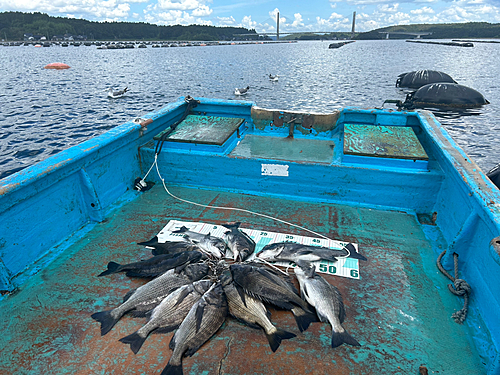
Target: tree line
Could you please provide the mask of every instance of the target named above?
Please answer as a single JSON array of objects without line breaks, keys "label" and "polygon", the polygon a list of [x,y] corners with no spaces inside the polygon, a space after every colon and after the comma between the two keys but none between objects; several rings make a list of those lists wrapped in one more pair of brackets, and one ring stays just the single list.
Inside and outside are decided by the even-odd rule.
[{"label": "tree line", "polygon": [[[385,38],[387,32],[405,32],[416,33],[420,32],[431,33],[430,35],[422,35],[421,39],[441,39],[464,38],[500,38],[500,24],[493,24],[485,22],[469,22],[467,23],[430,24],[399,25],[381,28],[363,33],[356,33],[355,39],[363,40],[374,39],[381,39]],[[389,36],[392,39],[407,39],[412,36],[401,34],[394,34]]]},{"label": "tree line", "polygon": [[[240,27],[220,27],[200,25],[183,26],[179,25],[169,26],[161,26],[140,22],[97,22],[78,19],[51,16],[42,13],[2,12],[0,16],[0,38],[12,41],[18,41],[23,40],[25,34],[30,34],[44,36],[49,40],[56,36],[70,35],[75,36],[85,36],[87,40],[174,40],[209,41],[251,39],[258,39],[258,35],[255,31]],[[241,35],[237,34],[255,34],[253,35]]]},{"label": "tree line", "polygon": [[[56,36],[70,35],[77,36],[84,36],[88,40],[173,40],[206,41],[261,39],[269,39],[265,37],[259,37],[255,30],[238,27],[220,27],[201,25],[181,26],[183,25],[161,26],[140,22],[99,22],[60,17],[54,17],[43,13],[3,12],[0,16],[0,38],[13,41],[23,40],[25,34],[29,34],[45,36],[49,40]],[[301,35],[291,35],[282,39],[308,40],[315,39],[341,39],[350,38],[360,40],[385,38],[387,32],[427,32],[432,34],[420,37],[424,39],[479,38],[500,38],[500,24],[492,24],[485,22],[470,22],[468,23],[431,24],[400,25],[381,28],[361,33],[338,32],[322,35],[305,34]],[[412,36],[401,34],[392,34],[391,39],[400,38],[405,39]]]}]

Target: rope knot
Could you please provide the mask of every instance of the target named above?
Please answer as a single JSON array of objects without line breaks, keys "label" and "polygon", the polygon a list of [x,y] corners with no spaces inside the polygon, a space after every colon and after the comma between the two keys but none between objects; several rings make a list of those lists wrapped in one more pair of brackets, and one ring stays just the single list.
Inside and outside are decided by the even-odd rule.
[{"label": "rope knot", "polygon": [[472,290],[472,289],[468,283],[465,280],[456,278],[454,282],[455,291],[454,292],[455,295],[459,295],[461,296],[465,294],[470,294]]}]

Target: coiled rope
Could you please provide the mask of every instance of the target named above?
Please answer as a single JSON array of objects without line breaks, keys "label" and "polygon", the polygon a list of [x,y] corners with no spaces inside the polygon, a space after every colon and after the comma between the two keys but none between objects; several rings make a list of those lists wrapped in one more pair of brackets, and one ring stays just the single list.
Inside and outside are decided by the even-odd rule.
[{"label": "coiled rope", "polygon": [[471,287],[465,280],[458,278],[458,254],[453,252],[454,262],[454,273],[455,277],[451,276],[443,267],[441,263],[441,259],[445,254],[447,250],[444,250],[437,259],[437,266],[440,271],[449,279],[454,283],[452,284],[448,284],[448,288],[450,292],[457,296],[464,296],[464,305],[462,309],[452,314],[451,316],[456,323],[462,324],[465,320],[467,316],[468,309],[469,297],[472,291]]}]

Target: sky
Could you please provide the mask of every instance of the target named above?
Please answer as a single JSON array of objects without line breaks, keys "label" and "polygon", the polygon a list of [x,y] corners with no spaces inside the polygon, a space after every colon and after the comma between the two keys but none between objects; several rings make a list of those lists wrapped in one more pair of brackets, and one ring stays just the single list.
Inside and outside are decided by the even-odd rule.
[{"label": "sky", "polygon": [[198,0],[0,0],[0,11],[40,12],[55,16],[83,19],[94,21],[115,21],[144,22],[161,25],[190,24],[243,27],[255,30],[262,33],[271,33],[276,31],[276,16],[279,11],[280,18],[280,32],[317,31],[331,32],[351,30],[353,12],[356,11],[356,31],[361,32],[392,25],[424,23],[487,22],[500,23],[500,0],[431,0],[403,1],[398,2],[381,0]]}]

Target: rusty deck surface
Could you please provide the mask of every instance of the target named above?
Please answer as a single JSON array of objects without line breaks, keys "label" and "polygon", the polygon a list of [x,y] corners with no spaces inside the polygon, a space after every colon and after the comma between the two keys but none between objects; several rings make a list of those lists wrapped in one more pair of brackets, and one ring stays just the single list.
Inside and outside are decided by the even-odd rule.
[{"label": "rusty deck surface", "polygon": [[[207,204],[242,207],[282,218],[327,235],[334,239],[356,242],[368,261],[360,263],[361,280],[329,276],[327,280],[338,287],[344,299],[347,316],[344,326],[363,346],[359,347],[344,345],[334,349],[330,347],[331,330],[328,324],[314,323],[305,333],[300,333],[290,312],[271,310],[273,322],[279,327],[297,334],[295,338],[283,341],[277,352],[273,354],[262,331],[250,328],[229,318],[220,331],[193,356],[184,359],[184,374],[418,374],[419,365],[427,366],[429,373],[463,375],[482,374],[484,367],[472,344],[470,327],[453,323],[450,314],[461,307],[461,300],[451,295],[446,288],[447,280],[435,268],[436,250],[441,245],[439,234],[431,227],[424,229],[435,236],[433,244],[425,238],[423,228],[414,215],[329,204],[309,203],[272,198],[172,187],[172,192],[184,198]],[[142,280],[129,278],[121,274],[98,278],[110,260],[125,263],[149,257],[151,253],[135,243],[152,238],[171,219],[217,223],[242,221],[242,227],[309,235],[279,223],[246,214],[202,208],[179,202],[168,196],[159,185],[130,203],[115,210],[105,222],[99,224],[30,280],[18,291],[0,301],[0,374],[159,374],[172,354],[168,347],[172,334],[152,334],[136,356],[118,340],[139,328],[145,320],[125,316],[106,336],[101,337],[98,323],[90,318],[91,313],[116,307],[126,292],[143,284]]]}]

